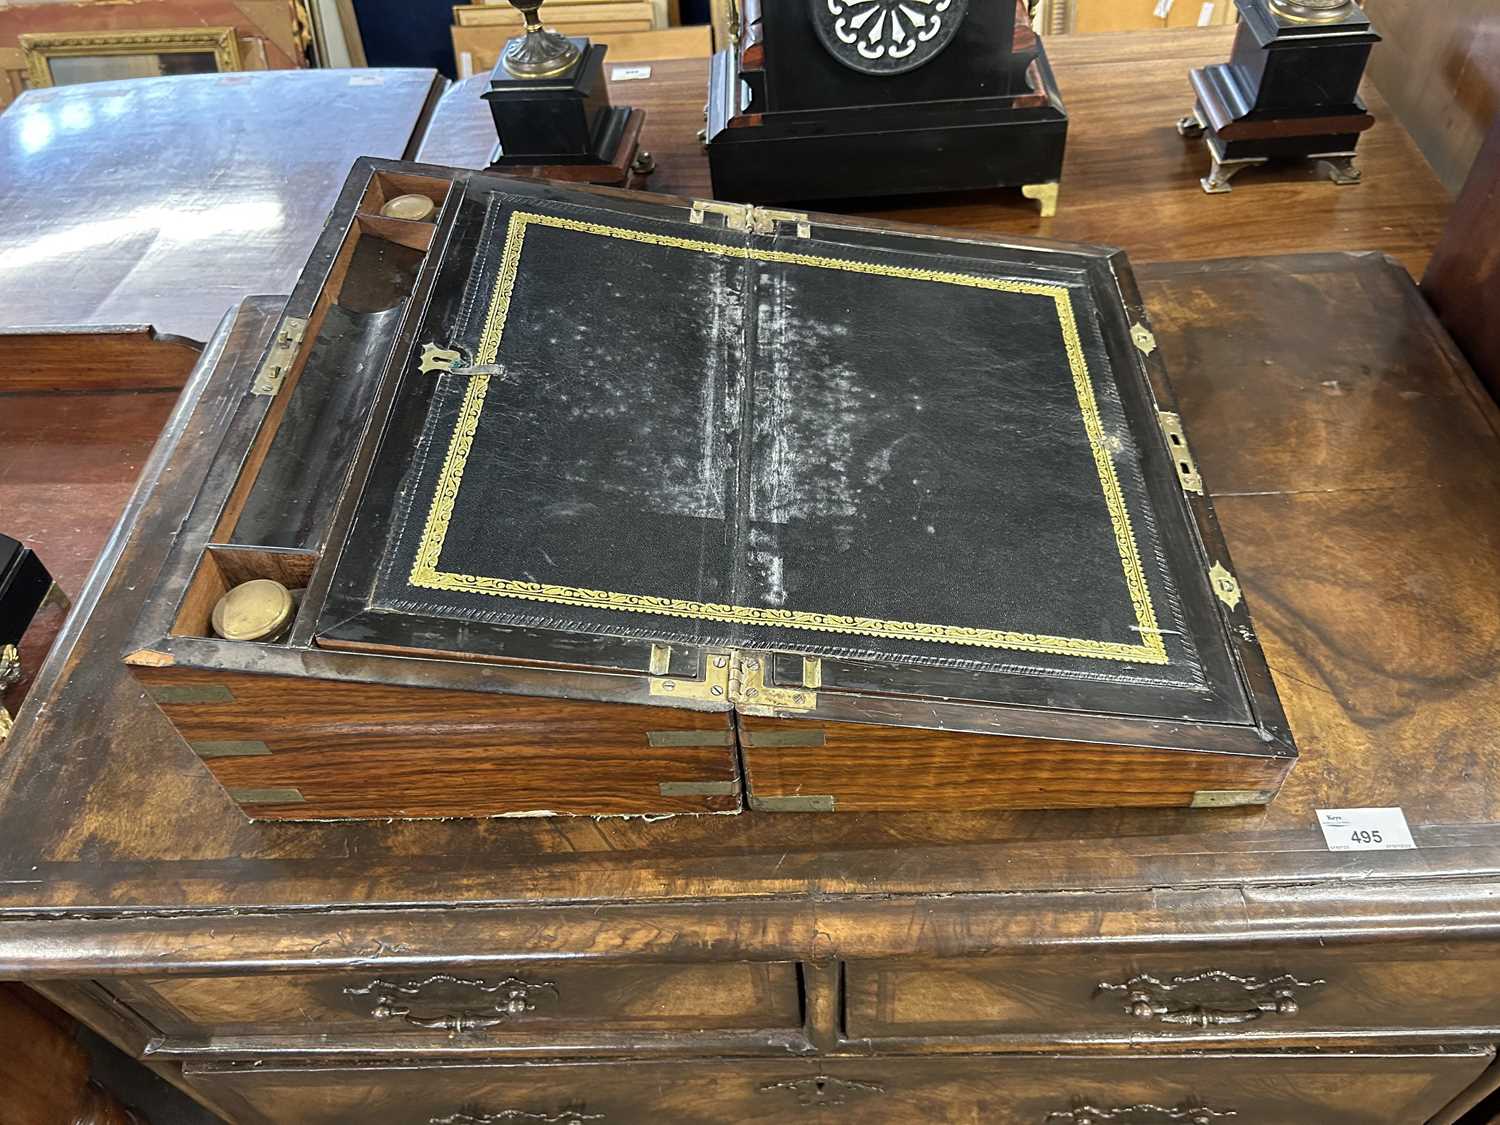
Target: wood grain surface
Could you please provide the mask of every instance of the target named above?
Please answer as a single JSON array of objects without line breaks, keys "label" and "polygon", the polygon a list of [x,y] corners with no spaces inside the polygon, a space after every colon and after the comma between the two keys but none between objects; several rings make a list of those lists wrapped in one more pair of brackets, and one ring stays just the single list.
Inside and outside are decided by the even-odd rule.
[{"label": "wood grain surface", "polygon": [[[879,202],[819,203],[815,209],[863,214],[910,222],[1114,245],[1127,250],[1134,263],[1304,251],[1377,250],[1390,254],[1419,276],[1447,216],[1448,196],[1420,152],[1372,84],[1362,90],[1377,123],[1359,142],[1360,186],[1337,187],[1304,162],[1251,170],[1237,177],[1232,194],[1207,196],[1198,185],[1210,162],[1202,142],[1179,138],[1173,124],[1191,108],[1190,68],[1227,60],[1234,31],[1233,27],[1053,37],[1045,42],[1070,119],[1058,214],[1041,220],[1036,204],[1010,189]],[[707,159],[697,139],[707,94],[707,60],[653,61],[651,79],[617,83],[611,98],[648,111],[641,143],[658,161],[647,190],[695,198],[711,197]],[[482,169],[496,137],[488,108],[480,99],[487,75],[459,82],[440,101],[418,154],[421,161]]]},{"label": "wood grain surface", "polygon": [[1491,233],[1500,228],[1500,118],[1497,118],[1454,206],[1452,217],[1422,279],[1422,291],[1492,394],[1500,395],[1500,242]]},{"label": "wood grain surface", "polygon": [[[318,820],[341,817],[684,813],[738,811],[741,802],[729,713],[337,682],[168,668],[133,667],[165,714],[231,796],[245,791],[295,789],[302,799],[294,803],[239,798],[247,813],[258,819]],[[168,703],[168,692],[196,689],[223,695],[219,700]]]},{"label": "wood grain surface", "polygon": [[[1249,790],[1273,794],[1293,765],[1291,758],[1038,739],[1024,739],[869,724],[762,718],[738,716],[748,796],[752,803],[824,797],[835,811],[930,810],[967,811],[993,809],[1189,806],[1201,791]],[[816,744],[763,745],[756,738],[768,734],[775,738],[816,736]]]},{"label": "wood grain surface", "polygon": [[609,1125],[763,1123],[809,1120],[832,1125],[911,1125],[918,1122],[983,1122],[987,1125],[1075,1125],[1103,1121],[1193,1122],[1189,1106],[1213,1111],[1202,1120],[1289,1125],[1369,1125],[1422,1122],[1447,1099],[1447,1090],[1478,1073],[1491,1053],[1472,1049],[1443,1053],[1368,1052],[1306,1057],[1245,1053],[1214,1059],[1139,1054],[1132,1059],[992,1056],[967,1059],[743,1060],[732,1063],[640,1062],[628,1068],[606,1064],[296,1069],[274,1066],[194,1067],[190,1075],[225,1101],[245,1106],[239,1121],[313,1124],[384,1119],[454,1121],[532,1118],[566,1125],[568,1111]]},{"label": "wood grain surface", "polygon": [[[21,913],[112,906],[225,910],[238,906],[477,902],[557,906],[545,921],[515,917],[508,941],[585,949],[600,936],[584,907],[575,927],[567,903],[614,904],[623,927],[634,910],[668,911],[674,956],[699,956],[732,933],[736,948],[882,952],[1060,939],[1060,935],[1283,932],[1298,925],[1333,925],[1342,933],[1387,932],[1390,910],[1416,928],[1465,918],[1475,934],[1500,925],[1483,879],[1500,868],[1500,763],[1488,752],[1499,717],[1500,519],[1492,500],[1500,462],[1495,412],[1403,271],[1380,255],[1332,256],[1162,266],[1141,271],[1144,291],[1189,430],[1304,758],[1277,800],[1261,809],[797,816],[767,814],[662,820],[276,825],[246,822],[119,664],[146,588],[205,468],[229,390],[205,377],[190,387],[148,480],[136,535],[117,544],[119,569],[85,601],[89,629],[67,634],[0,767],[0,909]],[[81,922],[12,920],[0,925],[0,964],[69,973],[183,946],[171,919],[132,920],[128,911]],[[309,912],[291,929],[242,919],[192,957],[287,957],[333,936],[334,962],[364,945],[370,931]],[[1313,809],[1403,805],[1420,849],[1377,853],[1328,853],[1314,821]],[[456,919],[424,938],[430,919],[409,914],[376,927],[419,950],[466,942]],[[902,921],[917,903],[868,905],[857,895],[940,891],[950,897],[921,906],[928,923],[910,932]],[[654,950],[666,915],[611,948]],[[792,896],[780,907],[762,901],[751,926],[731,903],[749,896]],[[1342,888],[1332,922],[1316,888],[1327,880]],[[1192,886],[1169,907],[1148,887]],[[67,926],[67,938],[37,944],[37,931]],[[56,755],[55,745],[87,746],[87,753]]]}]

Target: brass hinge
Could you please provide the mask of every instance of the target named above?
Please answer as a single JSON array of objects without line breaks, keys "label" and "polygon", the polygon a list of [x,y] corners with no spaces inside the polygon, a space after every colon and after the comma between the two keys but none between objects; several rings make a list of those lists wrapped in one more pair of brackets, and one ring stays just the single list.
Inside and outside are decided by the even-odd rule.
[{"label": "brass hinge", "polygon": [[754,209],[751,205],[729,203],[711,200],[693,200],[689,216],[692,223],[703,225],[707,214],[721,215],[725,229],[740,231],[750,231]]},{"label": "brass hinge", "polygon": [[1235,609],[1241,602],[1241,590],[1236,578],[1221,562],[1215,561],[1209,571],[1210,582],[1216,597],[1231,610]]},{"label": "brass hinge", "polygon": [[729,688],[732,654],[722,653],[710,653],[705,656],[705,671],[701,679],[686,679],[674,676],[653,676],[649,683],[649,693],[653,696],[704,702],[731,702]]},{"label": "brass hinge", "polygon": [[1187,442],[1180,415],[1172,412],[1158,411],[1159,424],[1166,439],[1181,486],[1186,491],[1200,495],[1204,494],[1203,482]]},{"label": "brass hinge", "polygon": [[285,317],[280,323],[276,335],[252,384],[251,394],[263,396],[273,396],[279,391],[296,360],[308,326],[308,319],[296,317]]},{"label": "brass hinge", "polygon": [[1137,323],[1132,325],[1130,329],[1130,337],[1135,346],[1145,355],[1149,355],[1155,350],[1157,343],[1153,333],[1142,324]]},{"label": "brass hinge", "polygon": [[734,651],[727,653],[711,653],[706,656],[704,675],[699,679],[653,675],[648,683],[651,696],[706,702],[722,702],[734,706],[746,714],[768,715],[786,711],[806,711],[816,707],[817,693],[807,687],[793,688],[780,687],[767,682],[766,669],[769,657],[763,653]]},{"label": "brass hinge", "polygon": [[797,238],[810,238],[811,230],[809,216],[805,213],[781,210],[763,207],[753,207],[751,216],[752,228],[756,234],[771,235],[777,233],[777,224],[782,223],[795,224]]},{"label": "brass hinge", "polygon": [[805,213],[709,200],[694,200],[691,206],[689,218],[692,223],[703,225],[708,214],[722,216],[724,229],[773,236],[781,223],[795,224],[797,236],[803,238],[811,237],[810,217]]}]

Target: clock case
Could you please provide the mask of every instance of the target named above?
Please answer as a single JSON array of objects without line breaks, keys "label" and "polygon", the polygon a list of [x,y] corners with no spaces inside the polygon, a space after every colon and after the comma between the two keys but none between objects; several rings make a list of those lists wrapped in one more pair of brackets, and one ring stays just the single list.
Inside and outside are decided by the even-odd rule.
[{"label": "clock case", "polygon": [[1279,14],[1267,0],[1235,0],[1240,19],[1229,62],[1192,69],[1189,78],[1195,97],[1192,113],[1178,124],[1185,136],[1202,136],[1214,164],[1202,186],[1211,194],[1230,190],[1229,179],[1241,169],[1273,160],[1306,159],[1323,162],[1335,183],[1352,184],[1361,178],[1352,163],[1360,135],[1374,125],[1374,118],[1357,92],[1372,48],[1381,39],[1362,8],[1353,4],[1339,19],[1329,22],[1306,22]]},{"label": "clock case", "polygon": [[892,74],[863,74],[836,60],[819,40],[806,0],[741,0],[736,35],[712,57],[705,137],[715,197],[758,204],[1019,186],[1043,201],[1044,215],[1054,208],[1067,131],[1067,115],[1041,40],[1031,31],[1023,5],[1010,0],[973,0],[954,38],[937,54],[913,70]]},{"label": "clock case", "polygon": [[[150,595],[125,661],[163,713],[249,816],[268,819],[791,811],[951,810],[1126,805],[1209,807],[1269,802],[1297,757],[1122,253],[1105,248],[1014,240],[363,159],[356,167],[263,355],[206,355],[203,364],[239,384],[224,438]],[[291,635],[276,644],[214,638],[208,614],[223,591],[248,578],[274,578],[302,592]],[[381,218],[384,199],[415,191],[440,204],[431,223]]]}]

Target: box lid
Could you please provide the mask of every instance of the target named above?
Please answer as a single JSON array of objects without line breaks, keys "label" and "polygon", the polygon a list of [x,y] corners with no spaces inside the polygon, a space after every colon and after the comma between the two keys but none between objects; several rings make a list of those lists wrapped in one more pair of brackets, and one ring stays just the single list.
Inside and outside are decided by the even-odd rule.
[{"label": "box lid", "polygon": [[[444,217],[437,274],[411,340],[316,632],[319,646],[472,660],[636,669],[700,685],[714,678],[715,656],[751,653],[764,685],[806,689],[802,702],[833,715],[859,695],[858,716],[902,723],[936,699],[1199,724],[1259,726],[1241,663],[1254,638],[1229,634],[1231,570],[1203,547],[1212,520],[1174,415],[1138,309],[1126,314],[1127,269],[1119,252],[1076,246],[1016,246],[735,206],[579,191],[474,175]],[[682,705],[729,706],[730,701],[686,689]],[[1216,566],[1227,581],[1220,601],[1209,577]]]}]

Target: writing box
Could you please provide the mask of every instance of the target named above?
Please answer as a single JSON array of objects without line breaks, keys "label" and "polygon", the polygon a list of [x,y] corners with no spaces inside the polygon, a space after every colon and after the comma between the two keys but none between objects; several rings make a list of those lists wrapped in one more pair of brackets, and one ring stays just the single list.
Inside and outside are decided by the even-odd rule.
[{"label": "writing box", "polygon": [[[128,662],[181,734],[252,817],[305,818],[785,811],[945,810],[1118,805],[1217,806],[1270,801],[1296,755],[1123,255],[1107,248],[1014,240],[745,206],[571,187],[393,162],[358,163],[266,351],[242,363],[231,426],[147,608]],[[298,593],[290,632],[267,643],[215,637],[210,613],[221,593],[249,578],[274,578]],[[438,204],[431,222],[382,217],[391,197],[416,192]]]}]

